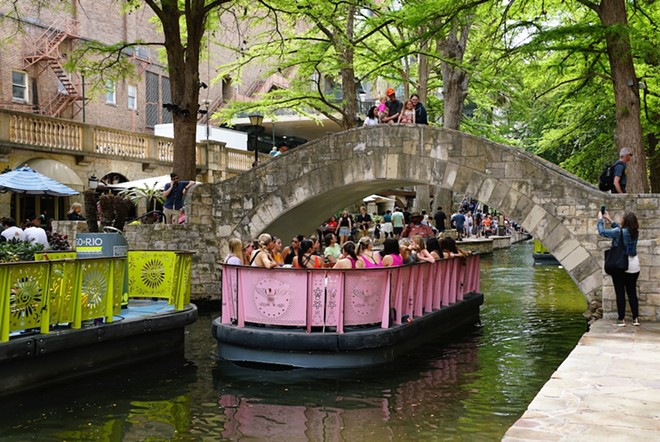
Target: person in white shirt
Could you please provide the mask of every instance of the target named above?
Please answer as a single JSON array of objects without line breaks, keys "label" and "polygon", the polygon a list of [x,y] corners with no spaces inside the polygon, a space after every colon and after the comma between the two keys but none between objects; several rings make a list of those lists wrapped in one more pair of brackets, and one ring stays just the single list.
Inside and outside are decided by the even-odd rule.
[{"label": "person in white shirt", "polygon": [[24,231],[25,235],[25,241],[29,242],[43,245],[44,249],[48,249],[49,245],[47,235],[44,229],[40,227],[41,219],[38,215],[30,218],[31,222],[29,227],[26,227]]},{"label": "person in white shirt", "polygon": [[368,111],[367,117],[363,124],[364,127],[369,126],[374,126],[378,125],[379,121],[378,122],[378,117],[376,114],[376,107],[372,106]]},{"label": "person in white shirt", "polygon": [[14,219],[10,217],[2,219],[2,225],[6,228],[2,231],[1,235],[8,241],[16,240],[21,241],[25,241],[26,237],[23,230],[16,226],[16,223]]}]

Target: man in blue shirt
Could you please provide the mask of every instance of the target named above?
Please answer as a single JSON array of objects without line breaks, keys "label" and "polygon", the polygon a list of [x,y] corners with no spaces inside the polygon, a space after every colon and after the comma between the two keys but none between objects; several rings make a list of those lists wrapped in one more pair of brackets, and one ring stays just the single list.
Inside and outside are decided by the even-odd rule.
[{"label": "man in blue shirt", "polygon": [[179,212],[184,205],[184,196],[186,192],[195,182],[193,181],[179,181],[178,175],[174,172],[170,174],[171,182],[166,184],[163,190],[163,196],[165,197],[164,210],[165,222],[168,223],[178,224]]},{"label": "man in blue shirt", "polygon": [[466,218],[462,209],[457,213],[452,216],[452,222],[453,222],[457,232],[457,236],[456,240],[461,242],[465,232],[465,224]]}]

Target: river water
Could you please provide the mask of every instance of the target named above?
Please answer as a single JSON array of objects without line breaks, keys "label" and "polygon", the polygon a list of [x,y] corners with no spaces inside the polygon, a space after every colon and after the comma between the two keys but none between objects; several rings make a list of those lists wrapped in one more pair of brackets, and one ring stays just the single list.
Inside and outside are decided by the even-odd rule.
[{"label": "river water", "polygon": [[187,329],[185,359],[161,361],[38,392],[3,402],[0,417],[0,441],[216,441],[220,440],[317,441],[374,441],[443,440],[496,441],[502,437],[586,331],[584,298],[563,269],[555,266],[533,266],[531,243],[517,245],[482,258],[482,291],[486,298],[481,310],[481,325],[450,338],[426,346],[395,363],[375,369],[334,372],[299,370],[267,371],[240,367],[214,360],[210,325],[214,315],[203,315]]}]

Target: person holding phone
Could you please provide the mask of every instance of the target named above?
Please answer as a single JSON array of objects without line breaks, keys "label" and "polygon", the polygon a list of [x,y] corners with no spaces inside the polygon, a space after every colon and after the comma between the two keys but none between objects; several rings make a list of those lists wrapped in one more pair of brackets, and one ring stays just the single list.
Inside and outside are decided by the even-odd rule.
[{"label": "person holding phone", "polygon": [[[611,275],[615,291],[618,317],[618,321],[617,325],[622,327],[626,325],[625,318],[625,296],[627,291],[634,326],[639,326],[639,312],[636,285],[640,270],[640,265],[636,250],[639,233],[639,226],[637,216],[632,212],[627,212],[623,214],[620,225],[612,221],[609,214],[603,205],[598,213],[597,226],[599,235],[608,238],[612,238],[612,248],[618,247],[619,241],[623,241],[628,257],[628,270],[616,272]],[[611,223],[611,229],[605,229],[604,227],[604,219]]]},{"label": "person holding phone", "polygon": [[186,191],[196,182],[192,181],[179,181],[178,173],[172,172],[170,175],[171,179],[170,183],[165,184],[163,191],[163,197],[165,197],[163,214],[164,213],[166,223],[179,224],[179,210],[184,207],[184,198]]}]

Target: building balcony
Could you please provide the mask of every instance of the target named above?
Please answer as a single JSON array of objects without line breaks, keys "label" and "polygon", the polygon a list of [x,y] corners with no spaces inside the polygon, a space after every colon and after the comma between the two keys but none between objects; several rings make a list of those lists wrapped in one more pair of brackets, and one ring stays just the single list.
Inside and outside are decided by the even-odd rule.
[{"label": "building balcony", "polygon": [[[148,171],[157,166],[171,167],[173,160],[173,139],[140,133],[126,131],[63,119],[7,110],[0,110],[0,153],[8,154],[12,150],[24,150],[74,156],[77,164],[82,166],[107,159],[142,163],[142,171]],[[215,141],[197,142],[196,156],[197,168],[199,173],[212,179],[223,179],[250,169],[254,160],[254,153],[243,150],[230,148],[223,143]]]}]

